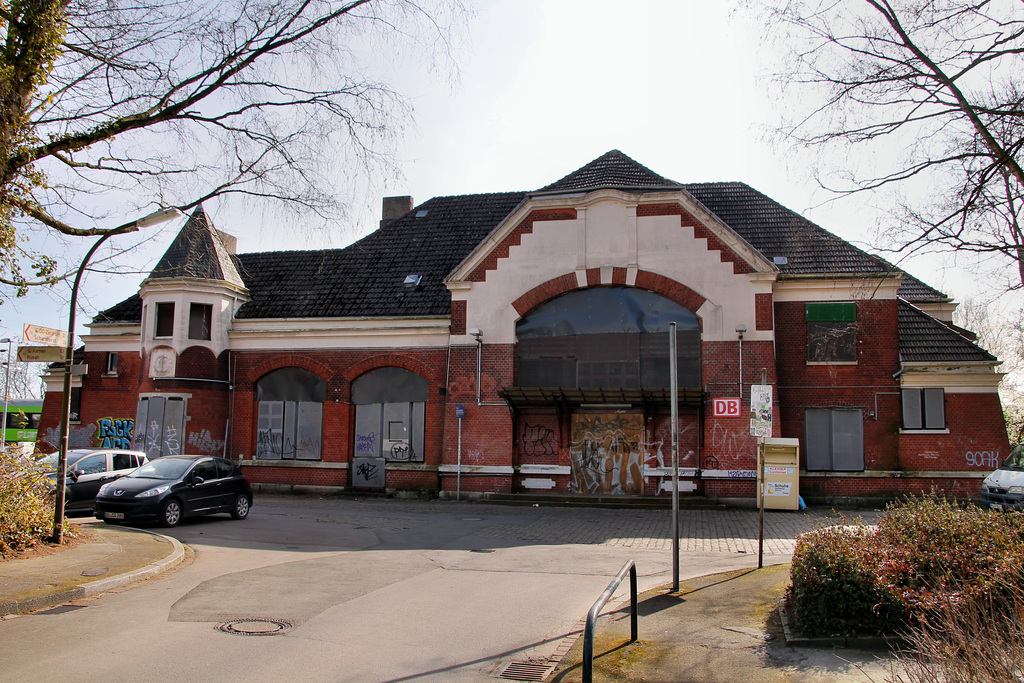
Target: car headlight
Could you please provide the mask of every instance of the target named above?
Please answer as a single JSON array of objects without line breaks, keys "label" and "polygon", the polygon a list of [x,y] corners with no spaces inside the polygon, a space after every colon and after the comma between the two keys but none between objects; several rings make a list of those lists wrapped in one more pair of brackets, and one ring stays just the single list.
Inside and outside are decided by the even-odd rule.
[{"label": "car headlight", "polygon": [[1024,494],[1024,486],[1012,486],[1007,488],[1007,494],[1015,494],[1019,495]]},{"label": "car headlight", "polygon": [[163,485],[142,492],[136,495],[136,498],[141,498],[152,497],[160,494],[167,491],[171,487],[168,485]]}]

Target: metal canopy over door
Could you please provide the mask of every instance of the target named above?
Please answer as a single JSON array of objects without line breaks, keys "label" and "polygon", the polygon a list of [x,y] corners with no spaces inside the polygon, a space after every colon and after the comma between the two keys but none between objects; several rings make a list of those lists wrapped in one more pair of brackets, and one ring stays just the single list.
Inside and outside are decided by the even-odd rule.
[{"label": "metal canopy over door", "polygon": [[584,494],[643,495],[642,465],[643,461],[644,428],[643,415],[638,413],[575,413],[572,417],[572,427],[570,449],[571,471],[571,492]]}]

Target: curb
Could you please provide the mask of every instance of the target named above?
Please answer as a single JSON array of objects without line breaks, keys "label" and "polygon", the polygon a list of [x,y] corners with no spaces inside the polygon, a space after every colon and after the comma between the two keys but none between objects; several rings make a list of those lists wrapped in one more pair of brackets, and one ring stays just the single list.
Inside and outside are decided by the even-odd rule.
[{"label": "curb", "polygon": [[149,534],[172,545],[172,552],[162,559],[126,573],[85,583],[70,589],[23,600],[0,603],[0,617],[12,614],[22,614],[47,608],[101,593],[131,583],[149,578],[175,567],[184,560],[184,547],[177,539],[143,529],[128,527],[121,528]]},{"label": "curb", "polygon": [[806,637],[796,632],[792,625],[788,607],[788,602],[784,597],[778,604],[778,610],[784,634],[785,644],[790,647],[827,648],[857,649],[868,650],[885,650],[901,646],[904,640],[895,636],[845,636],[823,637]]}]

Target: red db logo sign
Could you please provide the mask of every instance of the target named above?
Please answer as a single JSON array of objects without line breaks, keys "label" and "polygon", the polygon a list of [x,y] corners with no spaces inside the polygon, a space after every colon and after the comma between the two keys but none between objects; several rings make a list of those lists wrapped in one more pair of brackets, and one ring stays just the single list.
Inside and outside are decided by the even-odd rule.
[{"label": "red db logo sign", "polygon": [[741,398],[715,398],[713,401],[713,417],[741,417]]}]

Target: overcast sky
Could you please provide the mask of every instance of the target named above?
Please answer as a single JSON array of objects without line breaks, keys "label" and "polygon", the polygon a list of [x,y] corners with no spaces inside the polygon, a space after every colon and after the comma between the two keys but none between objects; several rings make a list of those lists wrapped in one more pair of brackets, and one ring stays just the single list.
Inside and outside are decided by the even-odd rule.
[{"label": "overcast sky", "polygon": [[[239,206],[211,203],[206,206],[218,228],[237,236],[239,252],[344,246],[378,225],[381,195],[412,195],[418,203],[439,195],[538,189],[612,149],[618,149],[662,175],[680,182],[742,181],[861,247],[870,245],[877,216],[859,199],[828,203],[829,195],[816,187],[806,160],[770,145],[765,134],[778,119],[766,83],[776,58],[759,25],[729,1],[480,0],[476,15],[469,23],[465,48],[459,53],[460,81],[454,86],[418,67],[415,58],[391,62],[388,76],[415,107],[415,126],[408,130],[399,151],[404,180],[376,179],[376,191],[358,204],[354,221],[324,232],[294,231]],[[115,278],[88,272],[83,283],[77,330],[80,335],[91,316],[132,294],[184,222],[166,222],[146,245],[119,259],[141,273]],[[20,337],[24,322],[66,329],[68,285],[57,285],[59,295],[39,293],[0,305],[0,336]],[[962,276],[934,261],[913,261],[901,265],[926,282],[960,298],[971,294]]]}]

